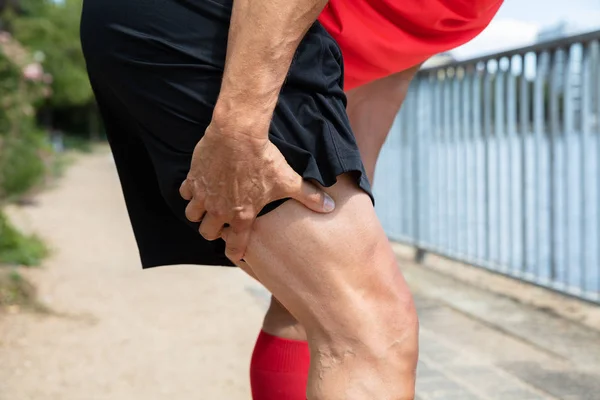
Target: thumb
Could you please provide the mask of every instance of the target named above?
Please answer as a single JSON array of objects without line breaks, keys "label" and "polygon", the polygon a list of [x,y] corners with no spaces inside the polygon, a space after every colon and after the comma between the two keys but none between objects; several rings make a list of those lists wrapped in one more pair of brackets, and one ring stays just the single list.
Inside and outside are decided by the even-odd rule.
[{"label": "thumb", "polygon": [[335,208],[335,202],[328,194],[316,185],[306,181],[299,177],[299,183],[295,192],[291,197],[300,202],[307,207],[315,212],[324,213],[332,212]]}]

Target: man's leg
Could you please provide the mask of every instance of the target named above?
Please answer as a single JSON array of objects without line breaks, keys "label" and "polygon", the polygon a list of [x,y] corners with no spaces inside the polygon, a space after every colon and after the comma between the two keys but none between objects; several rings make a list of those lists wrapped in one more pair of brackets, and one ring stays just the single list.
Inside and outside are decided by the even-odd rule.
[{"label": "man's leg", "polygon": [[[306,341],[306,332],[300,323],[273,297],[263,325],[263,331],[259,335],[251,363],[251,380],[254,400],[269,400],[276,395],[282,386],[294,391],[294,394],[288,392],[287,400],[304,399],[303,383],[307,381],[308,345]],[[347,93],[348,101],[348,113],[370,181],[372,182],[377,159],[395,118],[406,96],[410,83],[420,66],[410,69],[352,90]],[[278,361],[292,350],[298,356],[286,358],[287,362],[284,366]],[[295,384],[290,384],[291,378]]]},{"label": "man's leg", "polygon": [[305,327],[310,347],[311,362],[308,389],[308,399],[345,400],[362,399],[396,400],[413,398],[418,336],[417,318],[411,296],[396,263],[394,255],[376,216],[369,197],[357,187],[354,179],[349,176],[340,176],[337,184],[326,190],[336,200],[337,208],[332,214],[318,215],[292,200],[257,220],[245,258],[256,276]]},{"label": "man's leg", "polygon": [[310,358],[310,353],[303,326],[273,297],[264,321],[263,328],[258,337],[252,356],[250,368],[250,377],[253,400],[306,400],[306,395]]},{"label": "man's leg", "polygon": [[379,154],[395,119],[407,94],[410,84],[420,65],[356,88],[347,93],[348,104],[347,111],[352,128],[370,181],[373,182],[375,168]]}]

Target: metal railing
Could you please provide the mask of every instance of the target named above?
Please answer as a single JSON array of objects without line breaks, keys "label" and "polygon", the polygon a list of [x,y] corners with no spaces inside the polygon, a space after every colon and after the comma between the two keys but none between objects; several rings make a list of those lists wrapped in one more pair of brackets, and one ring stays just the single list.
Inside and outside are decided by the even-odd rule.
[{"label": "metal railing", "polygon": [[376,209],[390,238],[439,254],[596,302],[600,300],[600,31],[422,71],[413,82],[406,101],[396,120],[377,166],[375,182]]}]

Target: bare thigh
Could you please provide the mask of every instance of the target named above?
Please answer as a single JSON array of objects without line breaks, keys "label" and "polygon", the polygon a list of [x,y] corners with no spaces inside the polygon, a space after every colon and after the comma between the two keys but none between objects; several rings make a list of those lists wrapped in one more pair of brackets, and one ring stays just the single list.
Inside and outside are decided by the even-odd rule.
[{"label": "bare thigh", "polygon": [[302,314],[310,310],[293,307],[300,302],[318,308],[323,301],[332,302],[341,294],[334,291],[347,289],[344,285],[367,289],[386,283],[398,289],[406,290],[404,281],[397,267],[394,256],[385,234],[378,220],[369,197],[355,185],[351,177],[342,175],[335,186],[325,189],[336,200],[336,210],[330,214],[316,214],[292,199],[265,216],[257,219],[245,259],[255,275],[292,314],[309,322],[312,317]]},{"label": "bare thigh", "polygon": [[[416,312],[409,292],[386,236],[377,218],[370,198],[360,190],[351,176],[341,176],[333,187],[325,189],[336,200],[336,210],[330,214],[318,214],[291,200],[264,216],[257,219],[245,259],[254,274],[305,328],[311,350],[311,377],[308,392],[322,390],[326,399],[333,399],[323,387],[360,384],[369,389],[350,388],[378,399],[409,399],[414,385],[414,371],[418,353]],[[408,397],[394,395],[407,389]],[[344,399],[367,398],[347,395]]]}]

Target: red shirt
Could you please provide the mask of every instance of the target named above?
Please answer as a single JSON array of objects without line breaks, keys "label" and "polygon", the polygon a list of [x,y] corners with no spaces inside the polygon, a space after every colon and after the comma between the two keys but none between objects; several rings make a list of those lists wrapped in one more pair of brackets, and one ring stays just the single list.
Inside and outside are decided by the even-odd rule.
[{"label": "red shirt", "polygon": [[490,22],[502,4],[502,0],[330,0],[319,19],[328,32],[335,38],[342,50],[345,66],[345,89],[349,90],[355,87],[406,69],[425,61],[433,55],[452,49],[469,41],[479,34]]}]

